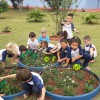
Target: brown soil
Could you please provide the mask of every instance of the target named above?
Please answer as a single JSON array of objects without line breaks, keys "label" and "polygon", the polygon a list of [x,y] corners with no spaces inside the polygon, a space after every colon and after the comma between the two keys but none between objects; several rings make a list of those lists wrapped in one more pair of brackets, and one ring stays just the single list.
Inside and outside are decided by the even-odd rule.
[{"label": "brown soil", "polygon": [[0,34],[10,34],[12,32],[0,32]]},{"label": "brown soil", "polygon": [[[91,77],[95,79],[95,83],[93,85],[93,89],[95,89],[99,84],[98,80],[92,75],[88,72],[87,71],[79,70],[79,72],[83,75],[83,79],[81,80],[80,80],[73,75],[72,75],[71,79],[78,83],[79,86],[77,87],[75,87],[75,94],[80,95],[84,94],[84,87],[85,85],[88,81],[89,79],[90,81]],[[49,85],[54,87],[55,86],[56,88],[54,81],[50,79],[45,85],[48,86]],[[62,90],[58,88],[57,88],[55,89],[54,89],[53,93],[56,94],[62,95],[60,94],[62,94]],[[58,69],[60,70],[61,73],[63,70],[63,68]],[[68,72],[72,72],[72,70],[67,70],[67,72],[70,71]],[[50,76],[51,76],[51,75],[50,74]],[[59,77],[59,76],[58,75],[58,77]]]}]

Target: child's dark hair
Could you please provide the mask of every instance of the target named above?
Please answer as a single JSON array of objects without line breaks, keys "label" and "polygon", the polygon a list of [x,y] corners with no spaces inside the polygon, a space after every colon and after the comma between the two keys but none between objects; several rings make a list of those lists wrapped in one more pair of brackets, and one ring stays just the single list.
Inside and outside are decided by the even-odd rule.
[{"label": "child's dark hair", "polygon": [[72,13],[68,13],[68,17],[69,16],[73,18],[73,14]]},{"label": "child's dark hair", "polygon": [[73,42],[78,43],[79,47],[81,44],[81,40],[76,36],[75,36],[70,40],[69,44],[70,46]]},{"label": "child's dark hair", "polygon": [[27,49],[24,45],[20,45],[19,48],[20,51],[23,52],[21,51],[26,51]]},{"label": "child's dark hair", "polygon": [[25,69],[21,69],[17,72],[16,76],[17,80],[21,81],[25,81],[24,82],[30,79],[32,75],[30,71],[30,70],[23,68]]},{"label": "child's dark hair", "polygon": [[68,35],[67,31],[63,31],[62,35],[63,39],[67,39]]},{"label": "child's dark hair", "polygon": [[36,37],[36,34],[34,32],[30,32],[29,37],[30,38],[31,37],[32,38]]},{"label": "child's dark hair", "polygon": [[62,31],[58,31],[60,32],[57,32],[57,36],[62,37]]},{"label": "child's dark hair", "polygon": [[42,41],[41,44],[44,44],[47,48],[48,46],[48,42],[46,41]]},{"label": "child's dark hair", "polygon": [[64,38],[60,40],[60,44],[61,42],[65,42],[67,44],[68,43],[67,39],[64,39]]},{"label": "child's dark hair", "polygon": [[91,37],[87,35],[88,36],[84,36],[83,40],[86,40],[91,41]]}]

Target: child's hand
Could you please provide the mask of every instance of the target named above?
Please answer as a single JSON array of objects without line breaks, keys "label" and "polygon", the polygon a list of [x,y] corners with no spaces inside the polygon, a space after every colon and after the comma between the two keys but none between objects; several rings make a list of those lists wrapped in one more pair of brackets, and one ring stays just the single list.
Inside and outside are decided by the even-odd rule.
[{"label": "child's hand", "polygon": [[55,51],[51,50],[50,49],[50,53],[55,53]]},{"label": "child's hand", "polygon": [[76,59],[74,58],[72,58],[72,62],[75,62]]},{"label": "child's hand", "polygon": [[0,77],[0,81],[4,80],[4,77]]},{"label": "child's hand", "polygon": [[36,99],[38,100],[42,100],[42,98],[40,97],[38,98]]},{"label": "child's hand", "polygon": [[57,62],[62,62],[62,59],[58,59]]}]

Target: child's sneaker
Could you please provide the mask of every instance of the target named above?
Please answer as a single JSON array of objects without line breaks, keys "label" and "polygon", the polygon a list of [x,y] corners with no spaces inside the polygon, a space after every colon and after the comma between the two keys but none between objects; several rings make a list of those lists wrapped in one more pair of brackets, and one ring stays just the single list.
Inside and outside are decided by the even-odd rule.
[{"label": "child's sneaker", "polygon": [[95,62],[95,59],[88,61],[92,63]]}]

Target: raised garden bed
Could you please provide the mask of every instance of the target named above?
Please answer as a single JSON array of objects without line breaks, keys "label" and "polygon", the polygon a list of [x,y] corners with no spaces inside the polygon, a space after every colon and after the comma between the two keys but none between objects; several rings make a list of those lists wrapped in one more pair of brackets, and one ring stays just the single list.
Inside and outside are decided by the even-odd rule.
[{"label": "raised garden bed", "polygon": [[53,100],[68,100],[66,99],[71,100],[91,100],[98,92],[99,90],[100,92],[100,83],[99,79],[96,75],[89,71],[85,70],[77,70],[77,71],[72,69],[62,68],[49,68],[45,70],[42,74],[43,79],[45,84],[45,86],[47,90],[47,95]]},{"label": "raised garden bed", "polygon": [[[5,99],[3,100],[12,100],[16,97],[23,95],[26,91],[22,91],[21,87],[20,86],[20,82],[15,79],[6,79],[0,82],[0,93],[3,93],[4,94],[3,98]],[[3,71],[0,71],[1,73],[0,72],[0,77],[7,75],[13,74],[17,73],[15,72],[19,70],[17,66],[11,66],[13,67],[3,68],[5,69],[0,69],[1,70]]]},{"label": "raised garden bed", "polygon": [[26,67],[30,68],[31,67],[35,69],[36,70],[42,70],[47,67],[52,65],[53,63],[57,61],[57,57],[54,55],[46,55],[44,54],[40,51],[35,52],[35,53],[30,51],[29,53],[23,53],[21,57],[20,56],[20,61],[18,62],[18,66],[21,67]]},{"label": "raised garden bed", "polygon": [[59,36],[55,35],[54,36],[50,36],[50,40],[53,41],[59,41]]}]

